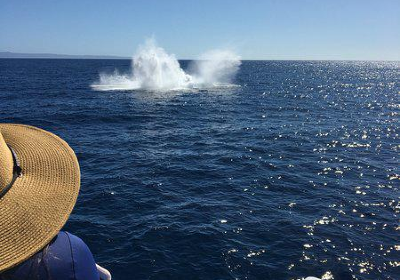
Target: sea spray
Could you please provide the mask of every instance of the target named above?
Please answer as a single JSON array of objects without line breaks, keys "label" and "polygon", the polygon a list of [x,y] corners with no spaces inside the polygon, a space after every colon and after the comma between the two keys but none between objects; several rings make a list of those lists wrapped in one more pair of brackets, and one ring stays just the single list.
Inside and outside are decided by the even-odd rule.
[{"label": "sea spray", "polygon": [[169,54],[162,48],[158,46],[153,39],[145,41],[145,44],[139,47],[132,60],[132,69],[130,73],[122,74],[116,71],[112,74],[101,74],[98,82],[92,85],[92,89],[105,91],[114,90],[133,90],[137,89],[166,91],[193,88],[206,88],[231,85],[232,80],[238,70],[241,63],[239,56],[230,51],[224,50],[214,50],[201,55],[197,61],[193,61],[189,66],[190,74],[185,72],[181,67],[177,59],[173,54]]},{"label": "sea spray", "polygon": [[239,56],[232,52],[227,50],[212,50],[201,55],[197,61],[192,62],[189,68],[191,69],[194,81],[195,84],[207,87],[218,86],[224,84],[226,85],[231,83],[235,75],[239,69],[241,62]]},{"label": "sea spray", "polygon": [[145,45],[140,47],[133,59],[132,63],[133,75],[132,79],[137,81],[139,88],[148,89],[168,89],[183,88],[191,83],[191,77],[182,70],[178,61],[173,54],[167,54],[163,48],[157,46],[154,40],[148,40]]}]

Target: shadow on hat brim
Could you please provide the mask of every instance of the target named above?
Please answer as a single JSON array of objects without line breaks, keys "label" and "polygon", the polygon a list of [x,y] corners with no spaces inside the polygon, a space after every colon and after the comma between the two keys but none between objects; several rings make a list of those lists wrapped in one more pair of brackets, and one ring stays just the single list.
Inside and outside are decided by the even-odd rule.
[{"label": "shadow on hat brim", "polygon": [[74,152],[64,140],[49,132],[30,126],[15,124],[0,124],[0,130],[7,144],[12,147],[16,154],[22,169],[22,175],[18,177],[11,188],[0,200],[0,272],[13,267],[28,259],[43,248],[57,235],[68,219],[76,202],[80,186],[80,171],[78,161]]}]

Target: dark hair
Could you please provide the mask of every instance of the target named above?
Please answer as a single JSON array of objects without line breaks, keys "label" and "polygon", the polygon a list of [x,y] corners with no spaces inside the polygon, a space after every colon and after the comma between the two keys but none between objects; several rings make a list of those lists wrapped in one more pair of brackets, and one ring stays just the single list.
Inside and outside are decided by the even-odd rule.
[{"label": "dark hair", "polygon": [[[26,261],[10,269],[0,273],[0,280],[51,280],[51,277],[49,269],[47,259],[48,261],[49,254],[48,250],[50,246],[48,244],[45,248]],[[28,266],[24,271],[22,275],[19,274],[22,272],[17,271],[22,267],[20,266]],[[42,277],[46,274],[45,278]]]}]

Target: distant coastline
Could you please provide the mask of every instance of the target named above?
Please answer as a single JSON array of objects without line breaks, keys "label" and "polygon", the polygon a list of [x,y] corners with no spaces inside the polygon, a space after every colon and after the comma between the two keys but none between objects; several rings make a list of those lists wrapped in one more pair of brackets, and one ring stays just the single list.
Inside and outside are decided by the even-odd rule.
[{"label": "distant coastline", "polygon": [[0,52],[0,58],[17,58],[24,59],[22,58],[31,59],[132,59],[129,57],[116,56],[108,55],[69,55],[63,54],[41,53],[25,53],[5,52]]}]

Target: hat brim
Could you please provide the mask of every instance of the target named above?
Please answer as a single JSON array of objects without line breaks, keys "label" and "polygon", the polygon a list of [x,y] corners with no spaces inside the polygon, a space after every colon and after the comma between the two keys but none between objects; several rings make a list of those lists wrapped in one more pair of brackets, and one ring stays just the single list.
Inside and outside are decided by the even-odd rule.
[{"label": "hat brim", "polygon": [[15,124],[0,124],[0,130],[6,142],[15,152],[22,170],[22,175],[18,177],[11,188],[0,200],[0,272],[8,269],[24,261],[42,249],[57,235],[68,219],[76,202],[80,186],[80,171],[78,161],[75,154],[66,142],[57,136],[49,132],[30,126]]}]

